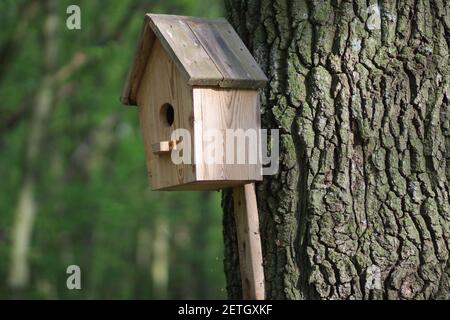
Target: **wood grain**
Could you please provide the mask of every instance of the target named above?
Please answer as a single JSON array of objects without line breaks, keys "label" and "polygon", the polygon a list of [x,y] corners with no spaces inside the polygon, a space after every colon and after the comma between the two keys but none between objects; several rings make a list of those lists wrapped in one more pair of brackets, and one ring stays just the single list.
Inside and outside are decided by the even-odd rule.
[{"label": "wood grain", "polygon": [[[260,127],[259,94],[257,90],[244,90],[213,88],[193,88],[194,110],[194,120],[198,125],[194,126],[194,130],[195,141],[194,146],[196,149],[200,148],[203,159],[196,159],[197,163],[196,168],[196,181],[218,180],[233,181],[231,180],[253,182],[262,180],[262,167],[259,155],[261,148],[257,148],[256,162],[252,164],[248,164],[250,146],[247,140],[245,144],[245,156],[246,164],[237,164],[237,156],[244,151],[238,148],[237,141],[235,138],[233,151],[235,164],[226,164],[227,153],[225,149],[220,163],[216,164],[208,164],[206,160],[207,152],[213,143],[206,135],[207,131],[212,129],[216,130],[225,138],[223,142],[226,143],[226,129],[241,130],[245,132],[249,129],[259,131]],[[261,145],[260,137],[257,135],[256,146]]]},{"label": "wood grain", "polygon": [[[185,164],[175,165],[171,160],[170,153],[154,154],[152,146],[158,142],[171,140],[171,135],[172,131],[178,128],[184,128],[188,129],[193,128],[190,120],[193,116],[192,93],[191,87],[187,84],[172,60],[168,56],[159,40],[155,41],[150,61],[147,66],[138,95],[139,116],[142,135],[145,147],[147,163],[151,184],[153,190],[158,190],[184,184],[195,181],[194,168],[193,164]],[[161,117],[161,109],[163,105],[168,103],[174,107],[174,122],[170,127]]]},{"label": "wood grain", "polygon": [[222,74],[218,70],[216,66],[187,24],[185,19],[174,16],[166,15],[159,15],[149,14],[150,20],[150,25],[155,33],[157,34],[166,51],[176,64],[183,75],[189,84],[204,85],[218,85],[223,78]]},{"label": "wood grain", "polygon": [[259,227],[259,223],[255,189],[254,184],[245,184],[247,185],[233,188],[233,197],[235,221],[236,227],[239,255],[239,260],[241,276],[243,299],[258,300],[263,300],[265,297],[265,286],[263,262]]},{"label": "wood grain", "polygon": [[135,55],[127,77],[121,97],[122,104],[131,105],[136,105],[138,92],[146,66],[151,58],[151,53],[155,39],[159,39],[165,50],[175,64],[186,83],[192,86],[217,86],[229,88],[255,89],[264,87],[268,80],[249,51],[230,24],[223,18],[208,19],[182,16],[151,14],[146,14]]},{"label": "wood grain", "polygon": [[202,45],[224,78],[220,83],[221,87],[249,88],[258,88],[264,86],[267,81],[266,77],[240,38],[227,20],[222,18],[213,20],[201,19],[191,19],[186,22]]}]

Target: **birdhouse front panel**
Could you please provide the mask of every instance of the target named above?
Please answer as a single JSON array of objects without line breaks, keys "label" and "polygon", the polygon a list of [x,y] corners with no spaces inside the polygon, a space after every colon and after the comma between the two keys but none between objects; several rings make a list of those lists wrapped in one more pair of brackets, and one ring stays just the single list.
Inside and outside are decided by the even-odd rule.
[{"label": "birdhouse front panel", "polygon": [[[175,65],[166,53],[158,39],[154,44],[138,93],[137,98],[141,131],[145,147],[148,172],[151,182],[152,189],[157,190],[189,183],[196,180],[193,155],[190,164],[174,164],[171,158],[171,151],[175,145],[170,145],[164,150],[159,147],[161,143],[167,142],[171,144],[171,135],[174,130],[182,127],[193,132],[193,119],[192,88],[188,86]],[[190,147],[193,149],[193,140]]]},{"label": "birdhouse front panel", "polygon": [[[259,95],[259,90],[268,80],[226,19],[210,19],[148,14],[145,19],[135,59],[131,68],[121,99],[124,104],[138,105],[140,123],[152,190],[188,190],[217,189],[262,180]],[[173,154],[183,158],[182,162],[174,161]],[[180,130],[184,130],[182,135],[176,135]]]},{"label": "birdhouse front panel", "polygon": [[[202,159],[197,159],[196,174],[196,180],[221,184],[221,181],[229,181],[230,185],[246,184],[250,181],[261,181],[261,166],[259,152],[255,147],[260,144],[259,130],[260,126],[259,95],[258,91],[254,90],[225,89],[221,88],[206,88],[194,87],[193,91],[194,109],[194,121],[198,124],[195,128],[195,146],[196,152]],[[214,158],[214,163],[209,164],[208,158]],[[214,146],[219,146],[223,145],[223,152]]]}]

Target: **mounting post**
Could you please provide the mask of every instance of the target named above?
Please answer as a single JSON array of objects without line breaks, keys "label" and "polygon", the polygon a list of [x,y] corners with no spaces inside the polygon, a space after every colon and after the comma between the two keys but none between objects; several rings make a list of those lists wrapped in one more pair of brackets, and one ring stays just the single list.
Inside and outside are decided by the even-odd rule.
[{"label": "mounting post", "polygon": [[243,299],[248,300],[264,300],[265,296],[265,289],[263,265],[261,244],[259,228],[259,222],[255,188],[254,182],[246,185],[233,188],[234,212],[237,236],[239,255],[239,259]]}]

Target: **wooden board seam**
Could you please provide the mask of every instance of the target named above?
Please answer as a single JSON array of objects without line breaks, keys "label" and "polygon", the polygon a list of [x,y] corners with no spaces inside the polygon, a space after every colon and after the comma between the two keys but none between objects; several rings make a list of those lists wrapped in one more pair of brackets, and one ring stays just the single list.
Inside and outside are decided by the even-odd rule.
[{"label": "wooden board seam", "polygon": [[186,23],[186,24],[191,31],[195,38],[196,38],[198,42],[203,48],[206,53],[209,57],[212,62],[215,66],[218,71],[222,76],[222,78],[219,83],[219,85],[224,81],[225,77],[220,69],[220,68],[214,60],[211,55],[209,51],[207,50],[198,37],[195,33],[191,26],[190,27],[189,23]]}]

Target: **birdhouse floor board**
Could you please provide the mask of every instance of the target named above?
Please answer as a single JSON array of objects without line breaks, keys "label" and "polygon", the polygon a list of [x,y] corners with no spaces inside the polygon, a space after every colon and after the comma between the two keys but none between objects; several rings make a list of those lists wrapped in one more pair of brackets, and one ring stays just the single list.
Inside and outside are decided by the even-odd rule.
[{"label": "birdhouse floor board", "polygon": [[[215,180],[210,181],[197,181],[189,183],[162,188],[156,190],[161,191],[194,191],[215,190],[220,190],[226,188],[232,188],[242,186],[253,181],[233,181]],[[157,189],[152,189],[155,190]]]}]

